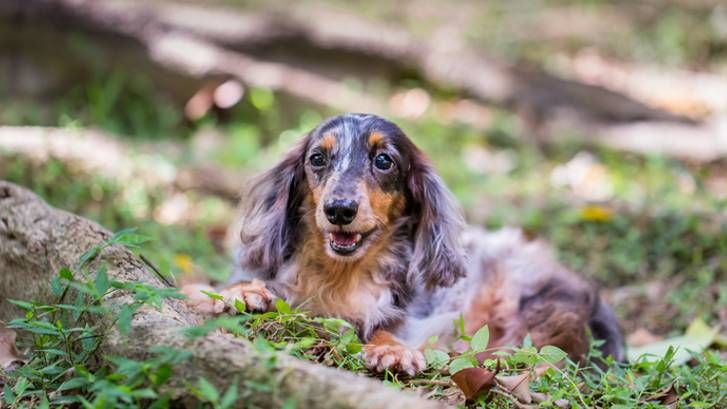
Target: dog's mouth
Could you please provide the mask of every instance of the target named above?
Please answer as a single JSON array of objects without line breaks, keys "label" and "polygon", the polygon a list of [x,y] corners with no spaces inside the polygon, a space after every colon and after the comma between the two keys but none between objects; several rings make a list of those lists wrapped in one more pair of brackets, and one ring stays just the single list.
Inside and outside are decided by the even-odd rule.
[{"label": "dog's mouth", "polygon": [[336,254],[343,255],[350,255],[358,249],[370,234],[374,230],[364,233],[341,231],[329,232],[329,243],[330,247]]}]

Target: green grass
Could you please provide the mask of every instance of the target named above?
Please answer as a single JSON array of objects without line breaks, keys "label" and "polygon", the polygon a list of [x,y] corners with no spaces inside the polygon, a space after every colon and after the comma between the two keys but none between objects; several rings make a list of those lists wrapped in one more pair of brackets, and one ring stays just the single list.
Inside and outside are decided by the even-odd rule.
[{"label": "green grass", "polygon": [[[147,360],[137,361],[122,357],[100,355],[99,350],[107,323],[117,326],[122,335],[130,334],[131,314],[144,306],[158,309],[165,298],[180,298],[175,289],[151,287],[143,284],[110,280],[103,264],[91,269],[90,262],[108,245],[126,245],[136,252],[150,239],[127,229],[88,250],[71,269],[63,268],[49,284],[58,302],[46,304],[17,300],[10,301],[27,312],[25,316],[9,322],[8,327],[20,332],[24,347],[30,352],[27,364],[7,374],[0,374],[5,383],[1,399],[11,407],[57,407],[80,406],[87,408],[123,407],[128,408],[168,408],[175,404],[164,387],[173,376],[177,365],[189,357],[189,352],[160,345],[152,349]],[[722,386],[727,380],[727,365],[715,352],[693,353],[690,365],[673,365],[676,350],[669,348],[661,359],[640,359],[627,365],[614,363],[610,358],[602,361],[594,342],[591,353],[594,362],[604,362],[603,366],[582,366],[567,360],[560,366],[551,366],[565,359],[565,352],[551,346],[535,349],[527,337],[522,347],[496,352],[497,358],[479,362],[474,355],[488,350],[489,332],[485,326],[471,337],[459,336],[469,347],[459,355],[426,348],[427,366],[425,372],[412,379],[388,372],[378,375],[390,387],[426,392],[431,398],[464,403],[457,386],[465,378],[490,377],[477,390],[465,388],[471,407],[504,408],[533,400],[541,407],[660,407],[675,400],[688,407],[718,407],[726,397]],[[352,326],[339,319],[311,317],[278,299],[275,312],[249,314],[242,303],[236,304],[237,315],[212,318],[203,324],[185,329],[187,337],[196,338],[219,329],[250,340],[256,352],[271,359],[280,352],[327,365],[367,374],[360,354],[362,347]],[[231,407],[242,392],[236,379],[222,391],[201,377],[189,390],[209,406],[221,409]],[[132,301],[113,310],[104,304],[104,298],[118,290],[133,294]],[[242,384],[258,390],[274,390],[275,379],[267,379],[266,383]],[[296,401],[289,397],[285,407],[296,407]]]}]

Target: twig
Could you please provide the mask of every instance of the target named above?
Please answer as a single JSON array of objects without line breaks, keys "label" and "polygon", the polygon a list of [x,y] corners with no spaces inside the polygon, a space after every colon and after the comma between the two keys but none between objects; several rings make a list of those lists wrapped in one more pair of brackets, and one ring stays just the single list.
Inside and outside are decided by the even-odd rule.
[{"label": "twig", "polygon": [[[166,276],[162,274],[152,262],[147,258],[143,254],[139,253],[140,258],[147,266],[151,268],[156,275],[165,283],[172,288],[176,287],[176,282],[172,282],[170,282]],[[169,277],[174,281],[174,276],[172,275]]]},{"label": "twig", "polygon": [[441,380],[423,379],[413,379],[408,382],[409,384],[414,385],[427,385],[440,386],[451,387],[456,386],[450,381]]}]

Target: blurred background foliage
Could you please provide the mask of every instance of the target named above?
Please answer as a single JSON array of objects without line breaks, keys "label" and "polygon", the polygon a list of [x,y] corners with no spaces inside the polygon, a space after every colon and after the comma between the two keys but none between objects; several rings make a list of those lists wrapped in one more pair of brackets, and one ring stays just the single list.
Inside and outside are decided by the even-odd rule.
[{"label": "blurred background foliage", "polygon": [[[531,236],[550,240],[565,264],[584,273],[604,288],[629,333],[644,328],[660,337],[681,332],[696,317],[714,325],[727,319],[727,163],[723,160],[703,163],[618,151],[591,143],[584,135],[563,135],[554,143],[543,144],[531,137],[532,131],[513,110],[471,103],[467,96],[430,86],[414,76],[364,85],[353,75],[343,81],[378,96],[388,96],[388,113],[426,153],[460,201],[470,223],[495,228],[507,225],[522,226]],[[268,88],[243,86],[241,100],[229,109],[212,109],[195,118],[145,70],[113,62],[114,50],[100,49],[82,31],[57,40],[73,58],[87,61],[87,73],[67,87],[41,94],[0,91],[0,124],[60,127],[66,129],[99,129],[120,142],[143,171],[130,181],[93,173],[60,158],[33,159],[0,149],[0,177],[27,186],[55,206],[86,216],[113,230],[134,226],[156,239],[146,255],[162,269],[180,275],[206,275],[220,281],[230,272],[224,239],[235,212],[235,200],[198,189],[184,189],[175,184],[145,183],[167,170],[210,166],[237,174],[241,184],[256,172],[269,168],[294,141],[335,111],[310,105]],[[219,1],[220,5],[244,9],[293,12],[327,10],[357,14],[403,28],[419,37],[445,42],[452,37],[507,62],[544,68],[565,75],[579,55],[596,52],[605,58],[685,70],[707,71],[727,76],[727,5],[706,1],[568,1],[460,2],[456,6],[429,0],[350,2],[319,1],[287,2]],[[465,109],[470,120],[452,119],[451,108]]]}]

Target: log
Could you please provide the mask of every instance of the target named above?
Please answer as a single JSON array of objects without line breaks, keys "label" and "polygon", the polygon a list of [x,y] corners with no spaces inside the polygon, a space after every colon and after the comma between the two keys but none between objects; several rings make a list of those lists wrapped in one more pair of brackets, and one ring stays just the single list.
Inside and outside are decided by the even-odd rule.
[{"label": "log", "polygon": [[[134,315],[128,337],[107,326],[101,350],[104,354],[124,356],[134,359],[146,359],[152,346],[164,345],[191,352],[191,357],[176,367],[169,389],[171,396],[190,408],[200,403],[187,391],[187,385],[196,383],[203,376],[220,390],[226,390],[234,379],[239,379],[239,390],[244,391],[245,401],[238,401],[235,407],[252,406],[267,408],[280,407],[285,400],[293,398],[300,407],[331,408],[441,408],[444,404],[394,390],[364,376],[299,360],[280,352],[273,362],[258,353],[247,340],[224,334],[212,334],[194,340],[182,335],[180,328],[197,324],[198,320],[179,300],[165,300],[161,309],[142,308]],[[69,213],[50,207],[30,191],[0,179],[0,321],[15,318],[21,313],[6,299],[35,300],[48,303],[54,302],[48,283],[61,267],[73,265],[88,248],[110,238],[111,234],[98,224]],[[113,280],[141,282],[160,287],[167,285],[140,260],[123,246],[107,247],[94,261],[98,266],[101,262],[108,267],[109,278]],[[130,302],[130,294],[113,293],[104,300],[107,306],[114,309]],[[274,382],[272,391],[246,390],[244,381]]]},{"label": "log", "polygon": [[[165,188],[171,185],[180,191],[196,191],[217,196],[233,203],[238,203],[240,191],[247,175],[211,164],[178,167],[173,162],[156,155],[151,161],[141,152],[137,152],[120,139],[99,130],[45,127],[26,127],[0,126],[0,156],[17,156],[33,162],[42,163],[50,159],[60,160],[85,174],[102,176],[122,186],[141,181],[147,189]],[[142,147],[142,151],[155,151],[157,147]],[[0,163],[0,178],[4,169]]]},{"label": "log", "polygon": [[[468,47],[455,47],[446,42],[421,42],[402,30],[373,23],[353,16],[327,15],[318,11],[309,15],[241,11],[234,9],[163,2],[68,0],[7,0],[0,3],[0,50],[7,48],[24,57],[39,48],[55,54],[51,63],[39,64],[45,67],[56,67],[69,61],[57,47],[48,47],[60,33],[79,30],[92,34],[90,39],[113,51],[109,57],[111,67],[129,65],[149,71],[159,87],[172,86],[184,101],[209,82],[218,83],[231,76],[245,85],[262,86],[335,111],[364,111],[387,114],[389,110],[382,99],[344,85],[340,80],[352,74],[362,79],[372,74],[391,80],[415,76],[436,89],[444,89],[517,112],[527,126],[526,131],[542,142],[550,142],[564,129],[589,141],[623,150],[648,153],[652,142],[658,143],[653,152],[679,158],[703,162],[725,157],[724,113],[716,112],[709,118],[685,116],[677,106],[673,112],[651,105],[615,89],[575,79],[562,78],[542,70],[517,66],[498,61]],[[21,66],[14,70],[25,75],[34,71]],[[9,81],[12,88],[30,81]],[[75,65],[89,65],[88,61],[76,60]],[[76,74],[79,70],[66,67],[65,71]],[[49,80],[36,78],[33,84]]]}]

